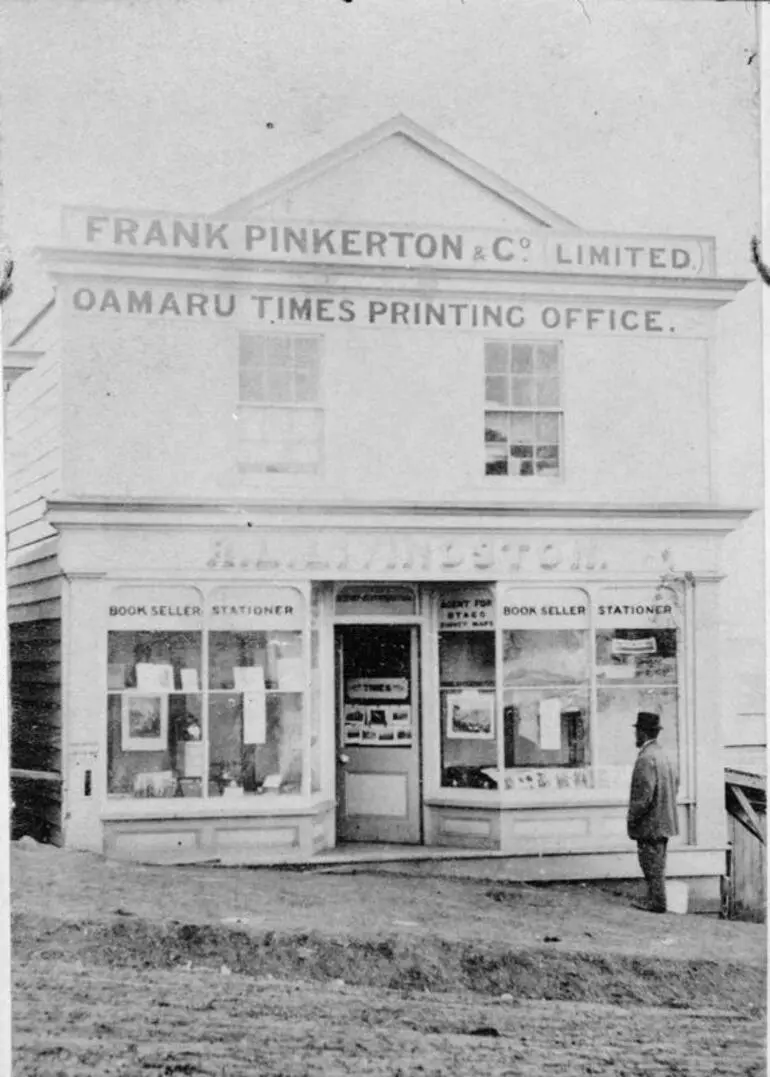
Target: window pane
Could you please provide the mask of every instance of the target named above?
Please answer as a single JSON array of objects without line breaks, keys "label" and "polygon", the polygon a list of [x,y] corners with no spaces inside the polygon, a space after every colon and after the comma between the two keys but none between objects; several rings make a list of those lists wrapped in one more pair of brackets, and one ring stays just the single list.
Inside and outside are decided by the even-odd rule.
[{"label": "window pane", "polygon": [[554,414],[546,413],[538,413],[535,417],[535,440],[540,443],[557,444],[559,439],[559,416]]},{"label": "window pane", "polygon": [[508,378],[504,376],[486,376],[486,402],[506,405],[510,403],[509,396]]},{"label": "window pane", "polygon": [[485,344],[485,366],[487,374],[506,374],[508,371],[508,345],[498,342],[490,342]]},{"label": "window pane", "polygon": [[629,777],[638,750],[635,744],[635,732],[633,726],[639,709],[660,714],[662,727],[658,740],[675,766],[679,767],[678,750],[677,692],[675,688],[608,686],[599,688],[597,699],[597,751],[601,751],[600,766],[626,767]]},{"label": "window pane", "polygon": [[536,352],[536,368],[538,373],[542,374],[549,373],[556,374],[558,371],[558,363],[559,353],[558,346],[554,345],[538,345]]},{"label": "window pane", "polygon": [[239,399],[244,402],[253,401],[263,401],[265,397],[265,382],[263,369],[257,365],[248,366],[240,365],[239,372]]},{"label": "window pane", "polygon": [[513,377],[511,380],[512,397],[511,401],[514,406],[530,407],[535,404],[534,384],[531,378],[525,377]]},{"label": "window pane", "polygon": [[296,369],[295,374],[295,401],[301,403],[312,403],[317,401],[318,395],[318,386],[317,367],[315,363],[311,361]]},{"label": "window pane", "polygon": [[270,337],[266,339],[266,354],[273,364],[283,365],[287,365],[291,357],[291,338],[287,337]]},{"label": "window pane", "polygon": [[533,464],[531,460],[523,459],[520,461],[519,474],[523,476],[532,476],[534,472],[533,469]]},{"label": "window pane", "polygon": [[491,449],[487,448],[485,471],[486,475],[503,475],[508,474],[508,460],[506,455],[500,453],[499,449]]},{"label": "window pane", "polygon": [[[209,698],[210,758],[208,788],[209,796],[235,797],[258,792],[269,794],[297,793],[301,791],[303,759],[302,712],[302,694],[265,692],[258,701],[247,693],[214,692]],[[255,710],[262,710],[255,717]]]},{"label": "window pane", "polygon": [[534,440],[534,415],[518,413],[511,416],[511,430],[510,439],[512,443],[519,444],[532,443]]},{"label": "window pane", "polygon": [[288,368],[270,367],[267,373],[267,380],[265,397],[266,401],[277,403],[292,402],[291,374]]},{"label": "window pane", "polygon": [[507,413],[501,413],[487,412],[485,415],[485,443],[507,443],[510,421]]},{"label": "window pane", "polygon": [[267,470],[278,472],[315,471],[320,460],[322,449],[323,414],[320,409],[302,408],[277,408],[259,409],[253,407],[239,410],[239,464],[242,469],[258,471]]},{"label": "window pane", "polygon": [[495,633],[485,631],[447,631],[439,634],[440,701],[441,705],[441,762],[443,786],[495,789],[497,783],[483,768],[496,768],[497,760],[495,710]]},{"label": "window pane", "polygon": [[588,681],[588,633],[584,630],[508,630],[503,633],[503,676],[505,685],[523,685],[527,686],[572,684]]},{"label": "window pane", "polygon": [[539,378],[537,381],[537,404],[541,406],[558,406],[560,402],[560,395],[559,380],[555,378]]},{"label": "window pane", "polygon": [[515,374],[530,374],[533,369],[533,349],[531,345],[517,344],[511,345],[511,372]]},{"label": "window pane", "polygon": [[634,629],[620,629],[596,632],[596,647],[597,677],[599,682],[606,681],[630,684],[675,684],[677,679],[677,629],[638,628]]},{"label": "window pane", "polygon": [[506,768],[521,767],[583,767],[590,761],[589,719],[589,697],[587,687],[566,689],[543,688],[535,690],[506,689],[503,696],[504,758]]},{"label": "window pane", "polygon": [[241,360],[247,364],[258,363],[261,361],[264,355],[264,338],[257,335],[249,335],[243,334],[240,339],[240,350]]},{"label": "window pane", "polygon": [[200,676],[201,658],[201,634],[197,632],[168,632],[147,630],[143,631],[112,631],[108,633],[108,686],[112,691],[127,688],[151,691],[155,686],[151,680],[156,676],[164,676],[169,680],[165,691],[182,690],[182,670],[192,669]]},{"label": "window pane", "polygon": [[310,362],[316,364],[319,350],[319,343],[317,338],[307,337],[297,337],[293,339],[293,347],[294,355],[297,360]]},{"label": "window pane", "polygon": [[536,468],[538,474],[554,474],[558,473],[559,467],[559,451],[558,446],[538,446],[536,450]]}]

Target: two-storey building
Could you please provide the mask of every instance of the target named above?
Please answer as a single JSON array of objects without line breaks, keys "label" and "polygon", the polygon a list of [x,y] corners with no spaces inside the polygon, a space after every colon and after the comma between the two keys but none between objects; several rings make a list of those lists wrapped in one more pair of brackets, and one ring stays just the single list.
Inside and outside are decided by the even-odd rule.
[{"label": "two-storey building", "polygon": [[624,830],[637,710],[662,714],[662,741],[679,765],[681,834],[671,847],[670,870],[716,898],[725,849],[719,655],[721,543],[749,514],[714,489],[718,319],[745,282],[717,276],[714,241],[700,236],[589,234],[402,117],[211,217],[86,207],[64,210],[62,245],[44,252],[56,289],[54,344],[9,393],[10,468],[17,491],[11,529],[12,610],[17,750],[62,774],[61,831],[65,844],[125,856],[202,852],[238,863],[310,857],[348,841],[421,845],[498,856],[511,876],[563,878],[637,875],[635,851]]}]

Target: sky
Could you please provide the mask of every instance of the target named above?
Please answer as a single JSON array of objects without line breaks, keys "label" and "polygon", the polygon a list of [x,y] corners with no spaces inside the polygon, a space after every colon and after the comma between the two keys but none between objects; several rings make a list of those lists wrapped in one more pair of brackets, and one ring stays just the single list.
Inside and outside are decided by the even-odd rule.
[{"label": "sky", "polygon": [[758,111],[755,13],[742,0],[351,0],[4,0],[1,6],[0,97],[4,240],[17,262],[16,294],[7,306],[7,328],[16,331],[50,293],[35,247],[58,243],[62,204],[212,212],[401,111],[585,229],[715,234],[720,273],[749,276],[749,236],[758,230]]}]

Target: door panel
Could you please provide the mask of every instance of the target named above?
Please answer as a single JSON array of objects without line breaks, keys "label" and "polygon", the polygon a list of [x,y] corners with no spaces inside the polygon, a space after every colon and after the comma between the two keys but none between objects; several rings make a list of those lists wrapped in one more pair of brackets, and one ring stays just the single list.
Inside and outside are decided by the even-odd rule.
[{"label": "door panel", "polygon": [[337,757],[338,839],[344,841],[415,843],[421,842],[420,779],[420,715],[418,627],[397,625],[354,625],[336,628],[335,638],[337,689]]}]

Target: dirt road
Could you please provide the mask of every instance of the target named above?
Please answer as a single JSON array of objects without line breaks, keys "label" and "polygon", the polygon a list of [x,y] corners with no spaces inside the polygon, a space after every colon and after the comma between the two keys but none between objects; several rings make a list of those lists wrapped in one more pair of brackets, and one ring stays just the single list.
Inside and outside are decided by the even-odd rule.
[{"label": "dirt road", "polygon": [[763,1074],[763,1023],[730,1013],[535,1001],[521,1003],[450,993],[435,995],[291,982],[262,981],[213,970],[139,972],[36,960],[19,970],[16,982],[15,1077],[167,1077],[178,1074],[224,1077],[335,1077],[342,1074],[405,1077],[497,1077],[505,1074],[538,1077],[551,1073],[564,1077],[653,1077],[657,1075],[755,1077]]},{"label": "dirt road", "polygon": [[550,1073],[573,1077],[748,1075],[764,1074],[765,926],[724,922],[701,916],[654,916],[629,908],[628,894],[609,886],[532,887],[407,877],[377,872],[338,876],[272,871],[159,868],[107,862],[100,857],[42,849],[14,850],[12,857],[14,924],[14,1077],[167,1077],[178,1074],[230,1077],[328,1077],[345,1074],[399,1077],[534,1077]]}]

